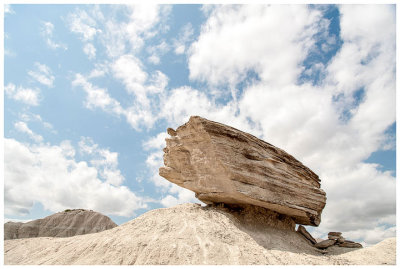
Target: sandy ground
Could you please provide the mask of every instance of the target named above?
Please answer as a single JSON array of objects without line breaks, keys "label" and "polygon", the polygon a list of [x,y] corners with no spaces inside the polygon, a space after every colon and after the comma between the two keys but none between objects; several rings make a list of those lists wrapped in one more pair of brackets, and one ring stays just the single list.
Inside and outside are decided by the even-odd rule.
[{"label": "sandy ground", "polygon": [[4,260],[6,264],[29,264],[33,265],[48,264],[82,265],[87,264],[220,264],[306,265],[369,265],[396,264],[396,238],[387,239],[374,246],[361,249],[353,249],[332,247],[324,254],[314,248],[300,235],[293,231],[271,226],[267,227],[248,223],[244,223],[222,209],[211,207],[202,207],[196,204],[184,204],[171,208],[152,210],[133,220],[115,228],[95,234],[80,235],[67,238],[53,238],[47,237],[23,239],[6,240],[4,248],[5,252]]}]

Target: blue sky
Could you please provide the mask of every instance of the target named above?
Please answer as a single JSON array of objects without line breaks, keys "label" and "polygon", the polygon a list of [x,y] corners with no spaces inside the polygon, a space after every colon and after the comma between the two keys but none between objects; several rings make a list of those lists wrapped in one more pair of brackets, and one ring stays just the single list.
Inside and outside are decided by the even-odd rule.
[{"label": "blue sky", "polygon": [[[350,238],[372,243],[395,234],[395,134],[395,7],[390,5],[372,6],[301,5],[291,6],[241,6],[163,5],[159,6],[87,5],[6,5],[4,17],[4,61],[5,219],[37,219],[68,208],[88,208],[107,214],[119,225],[149,210],[197,200],[192,192],[173,185],[158,175],[158,167],[162,166],[162,152],[167,127],[176,127],[186,122],[191,115],[198,115],[227,124],[251,133],[287,151],[319,174],[328,199],[320,227],[312,230],[316,237],[337,228]],[[342,206],[350,203],[345,212]]]}]

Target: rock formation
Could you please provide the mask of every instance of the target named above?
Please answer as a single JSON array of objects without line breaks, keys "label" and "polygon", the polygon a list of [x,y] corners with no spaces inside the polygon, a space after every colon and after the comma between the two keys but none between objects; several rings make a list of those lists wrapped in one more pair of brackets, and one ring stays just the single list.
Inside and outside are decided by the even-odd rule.
[{"label": "rock formation", "polygon": [[339,232],[329,232],[328,235],[328,239],[337,240],[338,243],[344,243],[345,240],[341,234],[343,233]]},{"label": "rock formation", "polygon": [[362,248],[362,245],[359,243],[354,242],[352,241],[346,240],[345,239],[343,243],[339,243],[338,245],[339,247],[354,248]]},{"label": "rock formation", "polygon": [[313,246],[317,247],[315,248],[324,249],[334,245],[337,242],[334,240],[328,239],[317,243]]},{"label": "rock formation", "polygon": [[[53,238],[43,237],[14,240],[4,240],[4,265],[107,265],[176,265],[183,265],[203,265],[262,265],[264,269],[268,265],[371,265],[396,264],[396,237],[387,239],[378,245],[362,249],[339,248],[334,246],[322,251],[308,244],[300,234],[293,230],[292,221],[289,217],[282,219],[282,215],[267,215],[263,212],[249,212],[245,208],[243,212],[224,207],[208,206],[201,206],[197,204],[182,204],[174,207],[151,210],[117,227],[102,232],[65,238]],[[264,218],[268,218],[266,226]]]},{"label": "rock formation", "polygon": [[80,209],[76,209],[72,210],[67,210],[49,216],[42,219],[39,219],[25,223],[8,222],[4,224],[4,240],[11,239],[39,237],[67,237],[71,236],[98,232],[110,229],[117,226],[110,218],[97,212]]},{"label": "rock formation", "polygon": [[320,249],[325,249],[331,246],[336,245],[340,247],[353,248],[362,248],[363,246],[359,243],[347,240],[343,237],[341,232],[329,232],[328,235],[328,239],[326,240],[321,241],[314,245],[316,247]]},{"label": "rock formation", "polygon": [[164,149],[164,166],[159,169],[159,174],[171,182],[195,192],[197,198],[207,204],[220,203],[239,205],[251,205],[265,208],[291,217],[295,222],[300,224],[318,226],[320,222],[320,216],[326,202],[326,194],[320,187],[320,180],[317,175],[292,156],[280,149],[249,134],[228,126],[196,116],[192,116],[189,121],[175,130],[168,128],[168,132],[172,137],[166,139],[167,145]]},{"label": "rock formation", "polygon": [[301,234],[305,238],[313,245],[317,244],[316,238],[315,240],[312,235],[308,232],[304,226],[300,225],[299,226],[297,230],[297,232]]}]

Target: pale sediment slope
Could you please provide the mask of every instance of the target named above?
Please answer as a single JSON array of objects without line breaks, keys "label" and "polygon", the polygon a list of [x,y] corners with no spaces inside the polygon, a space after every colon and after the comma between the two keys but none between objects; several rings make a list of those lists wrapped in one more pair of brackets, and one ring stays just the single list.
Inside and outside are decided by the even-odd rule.
[{"label": "pale sediment slope", "polygon": [[[5,264],[278,264],[282,265],[291,264],[395,264],[395,238],[388,239],[373,247],[362,249],[348,249],[336,247],[330,247],[327,254],[321,253],[306,242],[302,236],[292,230],[292,223],[284,218],[280,218],[281,223],[256,217],[244,217],[239,214],[230,214],[226,208],[202,207],[196,204],[185,204],[170,208],[153,210],[129,222],[109,230],[93,234],[80,235],[66,238],[51,238],[47,237],[9,240],[5,240]],[[270,222],[268,227],[260,222]]]}]

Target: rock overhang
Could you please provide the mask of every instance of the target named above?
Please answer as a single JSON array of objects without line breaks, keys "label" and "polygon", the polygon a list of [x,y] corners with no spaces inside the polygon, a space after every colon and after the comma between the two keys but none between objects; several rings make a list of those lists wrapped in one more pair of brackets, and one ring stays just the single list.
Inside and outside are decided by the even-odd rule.
[{"label": "rock overhang", "polygon": [[164,149],[164,166],[159,169],[160,175],[174,183],[195,192],[198,199],[208,204],[217,203],[253,205],[266,208],[291,217],[298,224],[318,226],[320,222],[321,214],[326,202],[326,194],[320,187],[320,179],[316,174],[288,153],[252,135],[226,125],[205,119],[198,116],[192,116],[189,121],[175,130],[168,128],[168,134],[172,137],[166,139],[167,145]]}]

